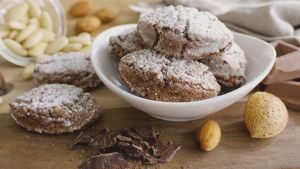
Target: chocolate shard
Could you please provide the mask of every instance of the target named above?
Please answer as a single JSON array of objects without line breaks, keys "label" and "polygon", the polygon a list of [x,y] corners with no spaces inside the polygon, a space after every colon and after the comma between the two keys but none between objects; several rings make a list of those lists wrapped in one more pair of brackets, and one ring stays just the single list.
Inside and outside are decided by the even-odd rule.
[{"label": "chocolate shard", "polygon": [[116,143],[116,137],[115,139],[116,134],[112,132],[110,132],[108,128],[104,128],[99,134],[92,138],[89,144],[89,146],[94,147],[96,149],[100,150],[104,150],[104,151],[108,149],[113,147]]},{"label": "chocolate shard", "polygon": [[125,135],[133,139],[134,140],[136,140],[141,141],[142,139],[142,137],[136,133],[137,132],[133,129],[129,129],[125,132],[127,133],[124,133]]},{"label": "chocolate shard", "polygon": [[142,127],[140,128],[136,128],[134,129],[137,134],[146,139],[150,137],[156,137],[154,128],[152,127]]},{"label": "chocolate shard", "polygon": [[176,152],[181,148],[181,146],[173,144],[169,144],[167,149],[165,151],[159,152],[161,153],[160,155],[159,162],[162,163],[170,162],[175,156]]},{"label": "chocolate shard", "polygon": [[74,149],[79,148],[84,146],[88,146],[90,142],[94,136],[90,133],[85,132],[81,132],[74,140],[70,145],[69,149]]},{"label": "chocolate shard", "polygon": [[84,163],[80,166],[80,169],[124,169],[127,167],[127,163],[124,157],[121,153],[118,153],[114,152],[116,153],[103,154],[97,155],[90,158]]},{"label": "chocolate shard", "polygon": [[150,146],[157,144],[159,133],[155,132],[155,131],[153,127],[149,128],[151,127],[147,128],[135,128],[136,133],[141,136],[144,140],[148,142]]},{"label": "chocolate shard", "polygon": [[119,135],[118,134],[115,138],[119,141],[126,142],[132,142],[134,141],[130,138],[125,136]]}]

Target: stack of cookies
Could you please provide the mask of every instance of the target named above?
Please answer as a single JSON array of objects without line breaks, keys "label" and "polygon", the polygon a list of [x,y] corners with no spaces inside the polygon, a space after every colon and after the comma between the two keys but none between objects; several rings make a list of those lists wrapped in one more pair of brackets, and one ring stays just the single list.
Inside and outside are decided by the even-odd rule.
[{"label": "stack of cookies", "polygon": [[141,16],[138,21],[137,28],[126,30],[121,35],[115,36],[110,38],[110,46],[112,55],[119,61],[119,69],[121,77],[134,93],[149,99],[153,100],[175,102],[184,102],[207,99],[219,95],[222,88],[236,88],[242,85],[245,81],[245,70],[247,62],[243,51],[237,44],[233,42],[233,34],[218,18],[208,12],[201,12],[194,8],[179,6],[169,6],[164,8],[160,8]]}]

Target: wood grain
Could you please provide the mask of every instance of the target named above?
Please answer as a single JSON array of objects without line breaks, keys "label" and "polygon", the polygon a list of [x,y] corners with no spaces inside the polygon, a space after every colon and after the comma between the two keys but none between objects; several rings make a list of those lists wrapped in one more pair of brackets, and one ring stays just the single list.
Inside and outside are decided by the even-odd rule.
[{"label": "wood grain", "polygon": [[[195,169],[205,168],[212,169],[216,168],[223,169],[254,169],[252,168],[265,169],[278,168],[283,169],[300,168],[300,116],[299,112],[289,111],[289,120],[287,128],[281,134],[274,138],[268,139],[251,139],[248,134],[244,126],[243,114],[244,102],[239,102],[206,118],[216,120],[221,124],[222,134],[221,142],[215,150],[207,153],[199,150],[198,145],[195,141],[195,133],[201,124],[205,119],[187,122],[168,122],[152,118],[144,113],[131,107],[123,100],[117,97],[104,86],[99,89],[92,92],[98,103],[104,107],[102,117],[94,124],[90,130],[97,131],[105,125],[114,130],[128,127],[153,126],[158,130],[163,132],[163,140],[172,140],[176,143],[182,144],[183,148],[178,153],[172,162],[158,166],[158,168],[175,169],[180,169],[181,167]],[[90,152],[86,150],[79,150],[71,151],[67,149],[69,144],[78,133],[55,136],[47,135],[42,135],[28,132],[16,125],[9,115],[9,102],[15,97],[30,89],[34,86],[31,81],[24,81],[21,77],[22,68],[10,64],[2,59],[0,59],[0,71],[5,77],[7,82],[14,86],[13,90],[3,97],[5,102],[0,105],[0,169],[74,169],[89,156]],[[117,5],[122,8],[122,15],[112,23],[103,26],[100,31],[115,25],[136,22],[138,15],[130,11],[125,7],[136,0],[98,0],[94,2],[97,9],[106,4],[112,4]],[[69,17],[69,33],[73,34],[72,26],[76,19]],[[62,2],[67,10],[74,1],[64,0]]]}]

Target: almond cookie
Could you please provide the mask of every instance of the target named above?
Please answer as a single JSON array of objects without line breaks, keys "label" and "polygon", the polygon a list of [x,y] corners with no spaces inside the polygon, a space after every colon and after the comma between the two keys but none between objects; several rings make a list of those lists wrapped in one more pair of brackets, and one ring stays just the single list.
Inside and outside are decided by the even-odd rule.
[{"label": "almond cookie", "polygon": [[189,61],[172,57],[167,57],[152,50],[139,50],[125,55],[120,61],[119,66],[119,70],[122,78],[132,91],[144,97],[154,100],[172,102],[185,102],[205,99],[213,97],[218,95],[220,91],[220,87],[212,73],[208,71],[208,67],[201,63],[196,61]]},{"label": "almond cookie", "polygon": [[127,30],[123,33],[119,35],[110,37],[109,41],[110,47],[111,52],[113,56],[119,60],[125,55],[132,52],[137,50],[144,49],[146,46],[140,36],[138,32],[135,27],[135,29],[131,29]]},{"label": "almond cookie", "polygon": [[233,40],[233,34],[223,23],[219,21],[217,17],[208,12],[200,12],[194,8],[179,6],[170,6],[156,9],[152,12],[143,15],[139,18],[137,27],[142,38],[148,46],[166,55],[177,57],[182,57],[196,60],[207,57],[219,56],[229,49]]},{"label": "almond cookie", "polygon": [[69,53],[58,53],[41,63],[35,68],[33,76],[34,81],[36,85],[48,84],[50,83],[69,84],[77,86],[82,88],[86,91],[99,87],[101,83],[92,66],[90,61],[89,54],[84,52],[71,52]]},{"label": "almond cookie", "polygon": [[61,84],[47,84],[34,89],[14,99],[10,104],[10,111],[11,117],[15,120],[17,124],[25,128],[29,131],[32,131],[40,133],[54,134],[58,134],[71,132],[82,129],[88,124],[94,121],[99,117],[101,110],[92,97],[89,93],[84,93],[82,89],[71,85]]},{"label": "almond cookie", "polygon": [[232,47],[222,55],[220,57],[206,58],[200,61],[209,67],[210,71],[212,71],[218,82],[222,85],[229,88],[233,87],[237,87],[240,86],[245,83],[245,72],[247,61],[245,57],[245,55],[242,49],[235,43],[233,43]]}]

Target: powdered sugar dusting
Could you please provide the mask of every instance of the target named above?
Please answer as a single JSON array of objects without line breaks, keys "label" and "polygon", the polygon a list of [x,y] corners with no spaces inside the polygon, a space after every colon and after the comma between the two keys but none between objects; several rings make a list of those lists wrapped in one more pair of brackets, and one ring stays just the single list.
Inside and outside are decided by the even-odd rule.
[{"label": "powdered sugar dusting", "polygon": [[122,57],[128,53],[138,50],[143,49],[145,45],[138,32],[136,28],[131,28],[129,29],[124,31],[124,32],[117,36],[112,36],[109,41],[110,43],[110,50],[111,50],[113,54],[118,55],[116,56],[120,58]]},{"label": "powdered sugar dusting", "polygon": [[[82,89],[71,85],[61,84],[47,84],[49,85],[44,85],[37,88],[35,88],[28,92],[20,96],[15,99],[13,104],[26,108],[42,109],[46,109],[54,107],[59,107],[65,105],[71,105],[75,103],[79,100],[82,95],[83,91]],[[70,112],[65,112],[68,113],[72,113]]]},{"label": "powdered sugar dusting", "polygon": [[93,67],[92,69],[91,63],[89,59],[89,55],[87,53],[81,52],[72,52],[68,53],[58,53],[54,55],[37,66],[36,71],[40,72],[40,74],[64,73],[68,71],[82,71],[84,70],[90,72],[94,72]]},{"label": "powdered sugar dusting", "polygon": [[247,61],[245,57],[245,55],[242,49],[235,43],[233,43],[232,47],[220,57],[216,57],[204,59],[203,63],[205,63],[213,73],[215,76],[219,76],[223,78],[224,79],[229,79],[234,76],[241,77],[239,76],[243,77],[245,76],[245,72]]},{"label": "powdered sugar dusting", "polygon": [[[217,55],[227,49],[227,47],[233,42],[233,35],[229,29],[221,22],[219,21],[217,17],[208,12],[199,11],[194,8],[179,6],[169,6],[164,8],[159,8],[150,13],[141,16],[138,22],[138,28],[143,40],[155,49],[167,55],[171,55],[177,57],[184,57],[196,60],[211,55]],[[154,35],[155,33],[158,38],[158,43],[153,43]]]},{"label": "powdered sugar dusting", "polygon": [[200,86],[204,89],[212,89],[219,88],[215,78],[212,73],[208,71],[208,67],[201,63],[196,61],[190,61],[183,59],[179,59],[171,57],[167,57],[156,52],[152,50],[140,50],[131,53],[125,56],[121,60],[121,62],[128,65],[133,65],[138,69],[148,72],[150,71],[156,73],[158,79],[162,81],[169,80],[174,78],[182,82]]}]

